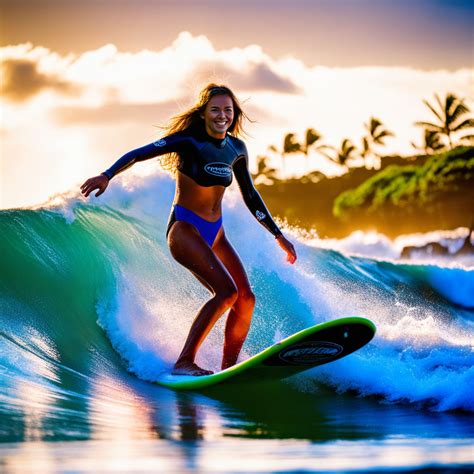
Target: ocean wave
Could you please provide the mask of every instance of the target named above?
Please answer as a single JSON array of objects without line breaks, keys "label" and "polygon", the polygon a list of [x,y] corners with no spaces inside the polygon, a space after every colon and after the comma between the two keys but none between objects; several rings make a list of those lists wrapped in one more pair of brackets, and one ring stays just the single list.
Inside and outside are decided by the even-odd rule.
[{"label": "ocean wave", "polygon": [[[207,297],[207,291],[171,257],[165,239],[166,222],[174,191],[174,184],[167,175],[161,173],[151,176],[116,179],[102,197],[86,200],[75,193],[59,196],[41,208],[1,211],[0,251],[3,256],[0,290],[1,320],[3,331],[0,335],[2,382],[1,395],[13,401],[15,380],[39,381],[61,389],[64,371],[79,379],[101,371],[119,379],[123,367],[143,380],[152,381],[176,359],[195,313]],[[468,267],[398,262],[391,241],[379,239],[376,248],[384,250],[370,258],[354,247],[362,241],[361,235],[345,242],[314,242],[295,229],[286,229],[295,243],[300,258],[295,266],[288,265],[273,237],[260,226],[245,208],[237,190],[233,188],[224,201],[224,220],[227,234],[244,262],[257,299],[252,326],[241,357],[246,357],[303,328],[329,319],[357,315],[371,319],[378,327],[377,336],[371,344],[348,358],[308,372],[301,377],[331,386],[338,392],[354,391],[363,396],[378,396],[388,402],[410,402],[438,410],[474,410],[474,400],[470,388],[473,384],[472,326],[474,270]],[[224,319],[220,318],[198,354],[198,362],[212,369],[219,369]],[[80,382],[74,390],[81,395]]]}]

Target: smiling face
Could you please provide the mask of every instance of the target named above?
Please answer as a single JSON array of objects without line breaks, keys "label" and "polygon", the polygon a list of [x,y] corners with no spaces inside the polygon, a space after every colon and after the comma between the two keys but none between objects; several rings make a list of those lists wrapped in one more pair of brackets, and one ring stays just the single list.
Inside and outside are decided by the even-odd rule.
[{"label": "smiling face", "polygon": [[211,137],[221,139],[225,138],[227,131],[232,124],[234,117],[234,109],[233,102],[230,96],[226,95],[215,95],[208,102],[204,111],[200,117],[204,119],[206,131]]}]

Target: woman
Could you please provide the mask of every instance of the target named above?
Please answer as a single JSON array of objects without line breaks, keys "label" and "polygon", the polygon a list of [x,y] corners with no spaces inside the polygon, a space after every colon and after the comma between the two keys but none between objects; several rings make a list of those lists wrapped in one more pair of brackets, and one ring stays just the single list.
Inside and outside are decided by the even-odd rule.
[{"label": "woman", "polygon": [[139,161],[165,155],[176,176],[176,192],[167,230],[167,237],[170,250],[175,260],[192,272],[213,296],[199,311],[193,323],[181,353],[174,366],[173,373],[199,376],[213,373],[194,364],[197,351],[210,330],[222,314],[230,309],[225,328],[223,356],[221,368],[225,369],[235,364],[248,332],[255,301],[248,279],[240,259],[226,237],[222,223],[222,200],[226,187],[231,184],[233,172],[239,185],[246,205],[254,215],[275,237],[278,244],[287,253],[287,260],[291,263],[296,262],[296,254],[293,246],[281,233],[254,187],[248,168],[248,155],[244,142],[237,137],[242,134],[242,120],[246,117],[232,91],[227,87],[210,84],[201,91],[198,102],[194,107],[172,119],[167,136],[155,142],[127,153],[101,175],[88,179],[80,188],[85,197],[98,188],[97,196],[103,193],[114,176]]}]

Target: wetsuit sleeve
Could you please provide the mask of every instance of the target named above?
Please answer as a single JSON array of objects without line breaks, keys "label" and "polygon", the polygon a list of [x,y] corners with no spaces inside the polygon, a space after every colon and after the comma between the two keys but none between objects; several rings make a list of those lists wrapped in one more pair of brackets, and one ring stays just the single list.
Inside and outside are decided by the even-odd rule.
[{"label": "wetsuit sleeve", "polygon": [[277,237],[283,234],[273,220],[260,195],[254,186],[253,181],[248,168],[248,155],[244,144],[243,154],[236,160],[233,166],[234,173],[242,194],[245,204],[258,221],[276,237]]},{"label": "wetsuit sleeve", "polygon": [[102,173],[110,179],[119,173],[131,167],[134,163],[147,160],[164,154],[182,151],[187,142],[187,137],[177,133],[161,139],[139,148],[130,151],[117,160],[112,166]]}]

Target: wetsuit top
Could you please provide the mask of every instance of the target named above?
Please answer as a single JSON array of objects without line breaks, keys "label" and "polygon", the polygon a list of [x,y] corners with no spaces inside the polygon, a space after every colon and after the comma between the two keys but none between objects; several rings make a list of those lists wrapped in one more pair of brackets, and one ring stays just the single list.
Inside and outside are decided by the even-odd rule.
[{"label": "wetsuit top", "polygon": [[210,136],[204,130],[192,131],[188,129],[168,136],[127,153],[103,173],[109,179],[128,168],[137,162],[147,160],[154,157],[174,152],[178,154],[179,160],[178,170],[192,179],[199,185],[205,187],[217,185],[228,187],[232,181],[232,171],[235,176],[241,191],[245,204],[260,223],[276,237],[282,234],[273,220],[262,199],[254,186],[248,167],[248,152],[243,141],[228,134],[224,139],[217,139]]}]

